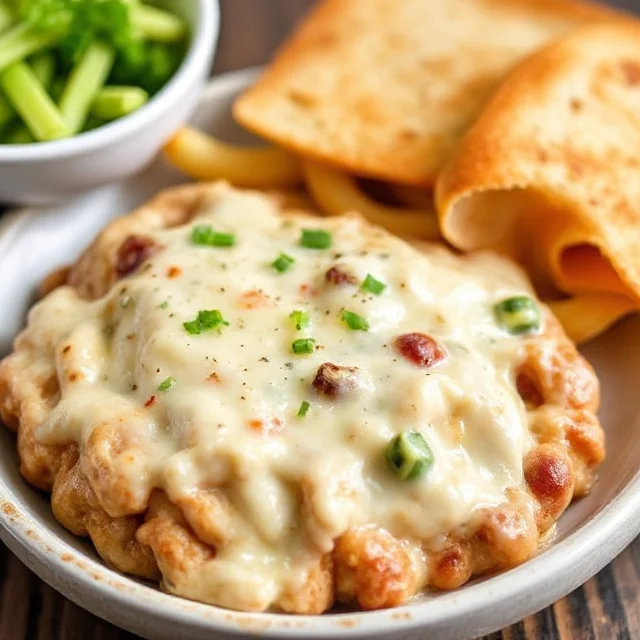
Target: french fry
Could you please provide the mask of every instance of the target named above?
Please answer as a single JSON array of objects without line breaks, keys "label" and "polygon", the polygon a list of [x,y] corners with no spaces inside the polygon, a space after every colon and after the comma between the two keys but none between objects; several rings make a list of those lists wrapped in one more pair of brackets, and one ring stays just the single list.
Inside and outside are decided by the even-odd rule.
[{"label": "french fry", "polygon": [[301,182],[302,176],[299,161],[287,152],[276,147],[240,148],[219,141],[197,129],[186,127],[179,131],[163,148],[169,161],[178,168],[192,177],[201,180],[210,180],[223,179],[238,187],[274,188],[295,186]]},{"label": "french fry", "polygon": [[440,238],[440,232],[434,210],[410,210],[383,205],[372,200],[359,189],[354,179],[346,174],[311,161],[303,161],[303,171],[306,185],[317,205],[329,215],[340,215],[349,211],[359,212],[371,222],[381,226],[398,235],[433,240]]}]

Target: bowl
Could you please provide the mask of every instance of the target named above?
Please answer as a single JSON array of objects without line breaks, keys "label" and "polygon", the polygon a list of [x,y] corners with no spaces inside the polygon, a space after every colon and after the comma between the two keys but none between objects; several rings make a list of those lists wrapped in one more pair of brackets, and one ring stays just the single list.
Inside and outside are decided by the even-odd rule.
[{"label": "bowl", "polygon": [[[330,640],[383,637],[387,640],[460,640],[495,631],[545,607],[575,589],[614,558],[640,531],[640,439],[632,436],[640,427],[640,398],[637,392],[637,371],[640,364],[640,318],[630,317],[583,349],[601,377],[603,401],[601,419],[607,434],[608,455],[590,495],[574,503],[559,521],[555,535],[535,557],[517,568],[472,582],[458,590],[445,593],[428,593],[397,609],[368,612],[336,611],[322,616],[240,613],[185,600],[162,592],[152,585],[129,578],[107,568],[87,542],[72,535],[53,519],[48,499],[23,482],[18,472],[15,439],[9,431],[0,427],[0,537],[14,553],[43,579],[79,605],[104,618],[139,635],[157,640],[204,640],[246,637],[258,634],[263,638],[318,639]],[[159,160],[141,174],[63,206],[42,211],[19,212],[0,226],[0,310],[0,354],[8,349],[9,341],[22,324],[32,291],[48,271],[73,259],[107,221],[139,204],[161,188],[186,179]],[[216,78],[206,90],[191,122],[231,142],[248,142],[252,139],[234,124],[229,113],[232,99],[255,79],[255,71],[243,71]]]},{"label": "bowl", "polygon": [[163,0],[165,4],[186,20],[190,27],[191,41],[186,56],[176,74],[147,104],[133,114],[89,132],[70,138],[49,142],[20,145],[0,145],[0,202],[36,205],[58,202],[133,174],[150,162],[166,139],[188,119],[196,106],[198,97],[209,75],[219,31],[219,6],[217,0]]}]

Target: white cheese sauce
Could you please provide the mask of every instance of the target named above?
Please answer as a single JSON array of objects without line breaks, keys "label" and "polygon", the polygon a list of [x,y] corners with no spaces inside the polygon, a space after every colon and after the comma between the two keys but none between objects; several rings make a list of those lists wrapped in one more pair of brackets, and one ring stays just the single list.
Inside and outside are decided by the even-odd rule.
[{"label": "white cheese sauce", "polygon": [[[202,210],[188,225],[149,234],[162,248],[131,276],[118,282],[102,300],[85,302],[64,286],[36,305],[29,322],[48,334],[56,347],[62,395],[60,403],[39,430],[39,439],[49,443],[76,441],[84,448],[93,429],[129,416],[125,437],[130,451],[113,459],[113,468],[127,480],[132,496],[145,496],[152,487],[162,488],[174,502],[200,489],[221,488],[234,507],[235,517],[213,563],[190,580],[187,596],[238,604],[247,590],[271,599],[306,566],[331,549],[335,538],[354,525],[377,524],[403,540],[426,541],[467,522],[478,509],[504,503],[506,488],[523,484],[522,459],[531,444],[525,408],[514,386],[514,368],[521,355],[522,338],[511,336],[496,325],[492,306],[508,296],[533,294],[525,277],[512,263],[490,253],[461,258],[433,245],[421,251],[355,218],[281,217],[272,203],[260,195],[233,192]],[[400,481],[389,468],[384,451],[394,435],[409,429],[420,431],[433,453],[435,463],[428,473],[412,481]],[[393,348],[398,335],[413,332],[429,334],[446,350],[446,358],[430,368],[418,367]],[[320,396],[311,386],[319,367],[324,363],[358,368],[358,388],[339,397]],[[191,236],[193,226],[208,223],[218,231],[236,234],[235,247],[194,246]],[[193,336],[183,327],[203,310],[219,310],[229,324]],[[301,230],[310,228],[332,232],[331,249],[311,249],[300,246]],[[368,320],[369,331],[352,331],[340,316],[345,308]],[[355,278],[355,284],[330,284],[324,274],[335,265]],[[380,296],[362,291],[359,285],[369,273],[387,286]],[[311,356],[292,353],[293,340],[312,337],[316,346]],[[283,252],[296,260],[289,270],[280,274],[270,264]],[[298,332],[289,316],[295,309],[309,313],[310,325]],[[176,381],[168,391],[157,390],[168,377]],[[304,418],[297,415],[305,400],[311,407]]]}]

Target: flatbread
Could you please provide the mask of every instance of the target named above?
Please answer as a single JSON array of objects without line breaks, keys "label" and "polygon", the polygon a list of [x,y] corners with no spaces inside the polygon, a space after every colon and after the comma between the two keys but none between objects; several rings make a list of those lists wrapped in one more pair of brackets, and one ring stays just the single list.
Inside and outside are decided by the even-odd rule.
[{"label": "flatbread", "polygon": [[437,183],[436,196],[443,236],[460,249],[498,248],[524,262],[540,288],[568,293],[573,299],[559,305],[576,325],[573,338],[586,339],[598,333],[618,317],[640,305],[640,22],[616,23],[583,27],[523,62],[502,85],[463,140]]},{"label": "flatbread", "polygon": [[451,149],[511,67],[523,57],[555,37],[584,22],[621,16],[610,9],[573,0],[325,0],[315,8],[283,47],[259,82],[236,102],[233,114],[242,125],[266,138],[307,157],[346,169],[353,174],[406,184],[432,185]]}]

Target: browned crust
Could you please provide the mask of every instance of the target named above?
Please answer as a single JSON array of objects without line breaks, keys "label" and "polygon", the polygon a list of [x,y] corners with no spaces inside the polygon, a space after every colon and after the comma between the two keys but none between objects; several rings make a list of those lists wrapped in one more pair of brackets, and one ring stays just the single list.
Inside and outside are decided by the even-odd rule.
[{"label": "browned crust", "polygon": [[[507,504],[477,514],[473,521],[450,533],[444,546],[432,549],[427,540],[418,556],[387,532],[372,526],[350,529],[337,540],[334,552],[319,559],[317,566],[310,567],[305,584],[293,590],[286,590],[272,606],[291,613],[321,613],[331,607],[335,599],[369,609],[400,605],[427,585],[447,590],[463,584],[474,575],[517,565],[535,553],[540,535],[555,522],[575,495],[585,494],[604,455],[602,431],[595,415],[599,403],[598,384],[593,372],[549,313],[546,318],[544,334],[529,339],[522,366],[536,391],[530,396],[530,423],[537,446],[530,451],[524,465],[530,491],[512,490]],[[35,430],[59,399],[52,354],[55,345],[36,344],[26,331],[17,338],[14,353],[0,362],[0,417],[18,430],[22,473],[32,483],[51,492],[55,518],[76,535],[89,536],[106,563],[121,571],[155,580],[159,577],[178,592],[182,583],[208,563],[215,562],[216,548],[232,532],[234,513],[216,491],[202,491],[174,505],[161,490],[149,494],[142,505],[131,501],[113,484],[113,495],[106,495],[102,483],[95,483],[90,471],[97,467],[114,484],[118,476],[109,475],[109,460],[100,460],[94,468],[90,450],[79,455],[77,444],[53,447],[35,443]],[[112,222],[72,268],[70,278],[78,290],[91,297],[103,294],[110,286],[118,247],[132,232],[139,233],[187,221],[201,201],[223,194],[227,186],[200,184],[168,190],[129,215]],[[89,438],[88,450],[93,439],[120,449],[126,444],[109,425],[103,425]],[[42,350],[50,367],[42,368]]]},{"label": "browned crust", "polygon": [[[618,19],[625,15],[600,5],[572,0],[449,0],[445,3],[418,0],[324,0],[313,9],[277,53],[272,63],[255,85],[236,101],[233,115],[244,126],[259,135],[308,158],[334,165],[354,174],[398,183],[431,186],[460,136],[512,66],[531,51],[584,22]],[[440,20],[444,7],[457,17],[453,20]],[[514,29],[523,31],[523,37],[512,38]],[[476,37],[469,38],[470,29]]]}]

